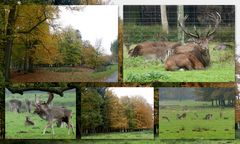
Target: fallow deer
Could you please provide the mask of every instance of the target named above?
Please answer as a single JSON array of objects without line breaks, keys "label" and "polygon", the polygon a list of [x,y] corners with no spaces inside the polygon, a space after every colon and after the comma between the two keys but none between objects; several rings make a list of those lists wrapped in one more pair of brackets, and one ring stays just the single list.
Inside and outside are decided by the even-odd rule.
[{"label": "fallow deer", "polygon": [[185,113],[179,114],[177,114],[177,119],[181,119],[180,120],[183,118],[186,118],[187,114],[188,113],[183,112]]},{"label": "fallow deer", "polygon": [[47,102],[41,102],[38,100],[37,99],[35,94],[35,109],[34,113],[38,114],[41,118],[47,121],[49,121],[48,122],[43,131],[43,136],[45,133],[47,128],[51,126],[52,134],[55,134],[53,124],[56,122],[60,122],[58,121],[64,122],[67,124],[68,132],[68,136],[70,133],[70,128],[72,128],[72,132],[74,135],[74,130],[73,125],[71,122],[72,112],[64,107],[50,107],[49,105],[53,99],[54,97],[53,93],[48,92],[49,96]]},{"label": "fallow deer", "polygon": [[211,114],[206,114],[204,118],[202,119],[208,120],[212,119],[213,115]]},{"label": "fallow deer", "polygon": [[34,122],[30,120],[31,119],[27,116],[26,115],[25,126],[29,126],[34,125]]}]

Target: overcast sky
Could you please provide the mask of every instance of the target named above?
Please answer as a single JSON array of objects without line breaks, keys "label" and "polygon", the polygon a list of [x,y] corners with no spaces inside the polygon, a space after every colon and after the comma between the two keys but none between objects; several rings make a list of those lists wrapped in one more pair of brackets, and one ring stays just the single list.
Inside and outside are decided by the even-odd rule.
[{"label": "overcast sky", "polygon": [[152,107],[153,105],[154,90],[153,88],[145,87],[147,88],[137,87],[112,87],[108,89],[112,90],[118,97],[127,96],[131,97],[134,96],[142,96]]},{"label": "overcast sky", "polygon": [[56,21],[60,23],[61,27],[71,26],[75,29],[78,29],[81,33],[83,41],[84,40],[89,40],[93,46],[94,46],[97,39],[102,39],[102,46],[106,54],[111,54],[110,47],[112,42],[117,39],[118,31],[118,6],[114,5],[109,5],[105,6],[85,6],[83,10],[77,11],[72,11],[67,9],[63,6],[59,6],[61,13],[60,11],[59,16],[60,18]]}]

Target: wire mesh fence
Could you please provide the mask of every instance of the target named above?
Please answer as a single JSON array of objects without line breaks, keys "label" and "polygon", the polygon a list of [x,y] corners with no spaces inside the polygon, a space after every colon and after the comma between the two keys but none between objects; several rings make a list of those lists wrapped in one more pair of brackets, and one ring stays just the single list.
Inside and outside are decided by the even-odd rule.
[{"label": "wire mesh fence", "polygon": [[[158,41],[162,38],[166,39],[170,41],[178,41],[178,32],[177,28],[178,22],[178,6],[176,5],[166,6],[166,12],[169,29],[169,33],[165,35],[162,28],[161,11],[161,7],[158,5],[125,5],[124,8],[124,44],[132,44],[141,42],[146,41]],[[209,26],[214,27],[214,22],[210,20],[209,15],[210,13],[214,13],[218,12],[221,16],[221,22],[214,36],[214,41],[223,42],[234,42],[235,36],[235,6],[231,5],[204,6],[186,5],[188,6],[183,6],[184,11],[184,15],[189,15],[185,22],[185,26],[189,31],[193,31],[194,25],[203,36],[209,27]]]}]

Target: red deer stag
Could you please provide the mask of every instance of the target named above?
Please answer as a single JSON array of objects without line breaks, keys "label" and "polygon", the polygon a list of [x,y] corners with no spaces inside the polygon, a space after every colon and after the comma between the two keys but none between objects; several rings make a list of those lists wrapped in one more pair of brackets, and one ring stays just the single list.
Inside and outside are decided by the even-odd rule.
[{"label": "red deer stag", "polygon": [[43,131],[43,134],[45,134],[47,128],[50,127],[51,127],[52,131],[52,134],[55,134],[54,130],[53,125],[54,122],[58,122],[61,121],[66,123],[67,124],[68,132],[68,136],[70,133],[70,126],[72,129],[72,133],[74,133],[74,129],[72,124],[71,123],[71,114],[72,114],[71,110],[69,110],[63,107],[50,107],[49,105],[53,99],[54,97],[55,96],[51,93],[49,93],[49,95],[48,99],[46,103],[45,102],[41,102],[38,100],[37,99],[35,94],[35,105],[36,109],[35,109],[34,113],[38,114],[41,118],[48,121],[47,125],[46,126]]},{"label": "red deer stag", "polygon": [[143,56],[146,59],[152,59],[157,60],[157,59],[162,61],[162,62],[166,60],[171,53],[171,50],[175,48],[176,47],[181,45],[180,43],[174,42],[161,41],[159,42],[144,42],[139,44],[133,49],[129,50],[128,54],[133,57],[139,56]]},{"label": "red deer stag", "polygon": [[216,31],[220,22],[221,22],[221,18],[220,14],[218,12],[209,14],[209,16],[210,20],[214,21],[215,25],[213,29],[211,31],[211,25],[209,25],[209,27],[205,36],[201,36],[197,30],[195,26],[194,27],[195,33],[188,32],[183,25],[182,22],[186,20],[188,16],[185,16],[185,17],[181,23],[179,20],[179,25],[184,33],[192,38],[193,42],[189,42],[181,46],[175,48],[174,53],[174,54],[167,59],[165,63],[165,69],[169,71],[175,71],[180,69],[191,70],[198,70],[206,68],[210,63],[210,57],[208,44],[213,35]]}]

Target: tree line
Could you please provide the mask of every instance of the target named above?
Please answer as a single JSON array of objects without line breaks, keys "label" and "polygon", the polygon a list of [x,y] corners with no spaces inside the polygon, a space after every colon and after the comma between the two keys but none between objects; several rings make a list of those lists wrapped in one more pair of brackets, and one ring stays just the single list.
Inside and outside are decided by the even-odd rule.
[{"label": "tree line", "polygon": [[139,131],[147,129],[153,129],[153,109],[151,105],[147,103],[143,97],[139,96],[135,96],[131,97],[127,96],[121,97],[120,98],[109,89],[101,88],[83,88],[81,94],[81,134],[84,135],[92,133],[123,132],[135,131]]},{"label": "tree line", "polygon": [[207,101],[211,102],[211,105],[214,106],[224,107],[227,106],[234,106],[237,89],[234,87],[227,87],[219,88],[207,87],[205,88],[163,88],[159,89],[160,96],[160,100],[180,100],[178,101],[187,100],[191,99],[189,100],[203,101]]}]

